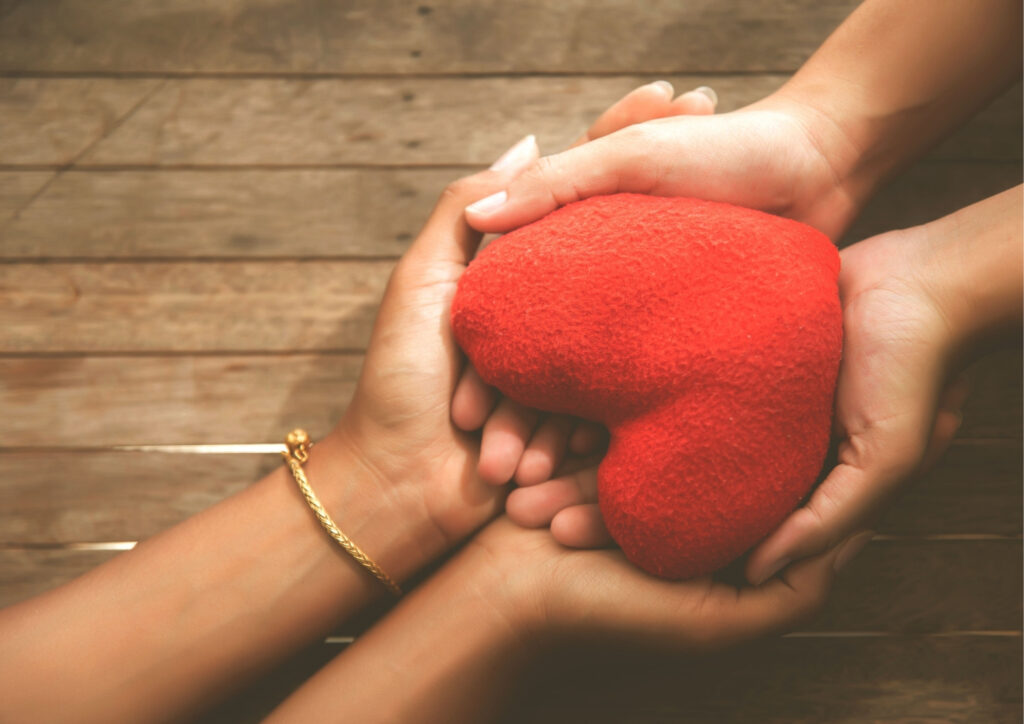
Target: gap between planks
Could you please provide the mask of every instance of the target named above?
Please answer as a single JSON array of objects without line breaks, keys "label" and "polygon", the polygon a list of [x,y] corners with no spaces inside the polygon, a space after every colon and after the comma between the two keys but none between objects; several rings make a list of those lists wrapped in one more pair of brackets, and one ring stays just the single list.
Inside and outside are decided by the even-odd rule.
[{"label": "gap between planks", "polygon": [[[132,550],[138,545],[138,541],[115,541],[35,542],[10,542],[0,541],[0,550],[7,551],[123,551]],[[1019,534],[1014,535],[982,533],[960,533],[956,534],[891,535],[887,534],[876,534],[871,543],[900,543],[909,542],[913,543],[928,542],[944,543],[949,542],[957,543],[966,542],[1022,542],[1024,538]]]}]

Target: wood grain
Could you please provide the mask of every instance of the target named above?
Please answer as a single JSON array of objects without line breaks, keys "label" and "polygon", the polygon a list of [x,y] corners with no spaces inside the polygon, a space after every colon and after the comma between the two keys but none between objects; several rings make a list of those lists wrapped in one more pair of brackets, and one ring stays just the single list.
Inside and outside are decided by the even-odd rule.
[{"label": "wood grain", "polygon": [[[836,587],[821,615],[802,629],[813,631],[878,631],[912,633],[973,630],[1016,630],[1021,616],[1021,541],[976,541],[940,543],[895,542],[872,542],[837,580]],[[22,550],[0,549],[0,606],[8,605],[55,587],[113,557],[117,552],[61,550]],[[339,632],[350,635],[356,632],[349,629]]]},{"label": "wood grain", "polygon": [[[52,177],[52,172],[0,172],[0,257],[5,259],[214,258],[237,257],[398,256],[409,246],[445,184],[466,171],[457,169],[361,169],[191,171],[78,171],[61,174],[31,205],[27,200]],[[1022,168],[1017,162],[923,162],[910,170],[877,195],[845,238],[851,242],[887,230],[915,225],[944,215],[1019,183]],[[16,221],[9,218],[20,208]]]},{"label": "wood grain", "polygon": [[[280,463],[275,455],[36,450],[0,453],[0,499],[4,499],[4,515],[0,517],[0,543],[47,544],[81,541],[138,540],[148,538],[246,487]],[[1021,535],[1021,444],[1019,440],[957,441],[938,465],[911,485],[886,510],[876,529],[881,533],[915,538],[932,535]],[[266,441],[273,442],[288,426],[267,433]],[[129,420],[144,420],[144,415],[124,413]]]},{"label": "wood grain", "polygon": [[377,1],[370,7],[356,2],[272,1],[240,3],[229,0],[180,0],[170,7],[158,0],[85,2],[69,0],[37,0],[12,6],[0,24],[0,71],[113,72],[317,73],[662,72],[682,68],[714,71],[796,69],[856,5],[855,0],[789,0],[768,5],[756,2],[684,3],[662,0],[638,4],[622,0],[544,2],[536,0],[497,3],[459,0],[438,3],[404,0]]},{"label": "wood grain", "polygon": [[879,190],[844,236],[841,245],[846,245],[886,231],[911,227],[934,220],[1019,184],[1022,177],[1022,167],[1018,161],[985,163],[923,162],[916,164]]},{"label": "wood grain", "polygon": [[896,724],[1007,724],[1020,721],[1021,639],[882,639],[815,640],[797,639],[772,640],[719,654],[698,656],[631,650],[626,646],[593,645],[540,659],[510,693],[503,722],[534,722],[541,724],[580,721],[596,724],[639,722],[663,724],[681,721],[714,724],[798,724],[880,722]]},{"label": "wood grain", "polygon": [[0,352],[112,351],[162,351],[297,350],[365,347],[383,290],[393,265],[391,261],[311,261],[264,263],[242,262],[138,264],[17,264],[0,266],[0,325],[4,329]]},{"label": "wood grain", "polygon": [[[952,638],[885,638],[827,640],[775,639],[748,645],[729,652],[700,657],[590,646],[545,657],[512,681],[504,699],[502,722],[536,722],[543,724],[582,721],[599,724],[688,722],[718,724],[761,722],[772,724],[883,722],[898,724],[1009,724],[1020,721],[1021,642],[1019,638],[960,639]],[[342,651],[344,647],[324,645],[310,648],[282,665],[277,671],[217,707],[199,720],[202,724],[259,722],[298,685]]]},{"label": "wood grain", "polygon": [[[121,444],[169,444],[275,442],[284,430],[301,423],[316,437],[325,434],[342,413],[353,391],[362,356],[349,354],[286,354],[278,355],[229,355],[109,357],[0,358],[0,407],[6,414],[0,417],[0,438],[5,446],[107,446]],[[990,356],[971,369],[976,388],[965,406],[965,419],[959,435],[962,439],[1019,439],[1021,427],[1021,354],[1014,351]]]},{"label": "wood grain", "polygon": [[0,359],[0,389],[6,414],[0,417],[4,445],[62,445],[107,446],[117,444],[172,444],[278,442],[284,432],[300,424],[318,439],[339,419],[354,390],[362,362],[362,355],[294,355],[275,356],[81,357],[42,359]]},{"label": "wood grain", "polygon": [[[66,164],[81,154],[78,167],[285,165],[289,166],[466,164],[487,165],[523,134],[536,133],[543,151],[561,150],[608,105],[648,78],[643,76],[613,77],[570,77],[418,78],[353,78],[309,80],[199,78],[162,80],[62,79],[18,79],[4,81],[0,95],[0,164]],[[928,156],[948,160],[1020,159],[1022,153],[1019,126],[1020,88],[1018,84]],[[712,82],[720,95],[722,112],[759,99],[779,86],[786,76],[770,75],[670,76],[680,90]],[[54,127],[71,138],[54,137]]]},{"label": "wood grain", "polygon": [[[453,169],[348,169],[334,170],[137,171],[64,173],[15,220],[0,228],[0,258],[79,259],[217,257],[397,256],[404,252],[424,222],[446,183],[467,172]],[[51,174],[0,171],[0,224]]]},{"label": "wood grain", "polygon": [[109,132],[162,82],[151,79],[58,79],[0,78],[0,164],[41,164],[62,165],[70,163]]}]

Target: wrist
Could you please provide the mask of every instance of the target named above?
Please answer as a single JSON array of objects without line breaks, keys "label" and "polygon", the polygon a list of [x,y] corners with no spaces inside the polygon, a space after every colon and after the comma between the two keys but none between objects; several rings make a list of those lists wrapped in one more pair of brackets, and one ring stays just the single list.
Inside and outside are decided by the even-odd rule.
[{"label": "wrist", "polygon": [[463,549],[456,560],[462,580],[471,581],[496,614],[516,635],[515,646],[522,651],[534,650],[551,631],[547,581],[555,572],[550,569],[557,564],[557,544],[553,541],[549,530],[532,530],[519,527],[502,516],[479,532]]},{"label": "wrist", "polygon": [[[803,173],[792,181],[799,190],[792,215],[821,229],[845,230],[875,190],[875,182],[861,173],[859,165],[862,154],[860,142],[848,129],[834,110],[826,105],[815,103],[813,97],[788,85],[743,110],[768,112],[783,120],[791,130],[790,136],[794,140],[778,152],[792,154],[802,151],[806,159]],[[834,238],[839,235],[833,231],[830,235]]]},{"label": "wrist", "polygon": [[409,488],[384,478],[343,426],[339,427],[312,447],[306,469],[312,487],[340,529],[392,578],[399,582],[409,577],[446,550],[448,544],[431,519],[420,496],[414,495]]},{"label": "wrist", "polygon": [[1021,275],[1022,258],[1020,221],[1021,203],[1020,187],[1017,187],[922,226],[917,249],[921,282],[941,310],[949,325],[952,353],[958,357],[970,357],[972,350],[1008,333],[1020,333],[1022,288]]}]

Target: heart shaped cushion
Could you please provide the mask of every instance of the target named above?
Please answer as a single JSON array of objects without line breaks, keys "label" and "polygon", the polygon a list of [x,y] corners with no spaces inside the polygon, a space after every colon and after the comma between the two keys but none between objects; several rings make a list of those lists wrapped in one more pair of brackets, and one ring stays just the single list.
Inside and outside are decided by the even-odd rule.
[{"label": "heart shaped cushion", "polygon": [[568,413],[605,424],[611,433],[610,447],[598,470],[599,503],[608,530],[632,562],[657,575],[678,580],[708,573],[733,560],[774,529],[808,492],[821,468],[829,440],[834,389],[843,339],[837,284],[839,258],[835,246],[819,231],[797,222],[750,209],[701,200],[618,194],[572,203],[495,241],[481,252],[462,276],[453,302],[452,322],[456,339],[484,380],[515,401],[548,411]]}]

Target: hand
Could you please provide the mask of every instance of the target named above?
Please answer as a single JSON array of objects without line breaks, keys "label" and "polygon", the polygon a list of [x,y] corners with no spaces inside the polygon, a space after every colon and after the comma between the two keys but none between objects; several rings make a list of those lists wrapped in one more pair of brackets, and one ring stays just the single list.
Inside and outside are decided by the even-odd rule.
[{"label": "hand", "polygon": [[757,588],[739,588],[704,577],[682,582],[669,582],[650,576],[631,565],[619,550],[572,550],[561,547],[544,531],[522,529],[502,517],[474,537],[455,564],[464,567],[458,572],[464,582],[469,580],[527,643],[559,633],[574,635],[618,635],[640,642],[692,651],[719,649],[740,641],[792,628],[812,616],[824,602],[835,572],[844,562],[841,546],[788,568],[784,577]]},{"label": "hand", "polygon": [[935,294],[926,273],[931,244],[926,226],[888,233],[859,242],[841,252],[840,292],[844,309],[844,350],[837,384],[835,428],[840,440],[837,464],[813,494],[806,506],[797,510],[751,554],[747,567],[748,579],[755,584],[766,579],[793,560],[817,553],[857,528],[865,526],[903,482],[941,457],[963,420],[960,411],[969,391],[965,379],[952,374],[957,337],[945,307],[946,300]]},{"label": "hand", "polygon": [[968,385],[955,373],[991,341],[1020,334],[1022,285],[1021,190],[1019,186],[926,225],[870,238],[841,251],[840,292],[844,308],[844,352],[837,385],[836,427],[841,439],[838,462],[804,507],[797,510],[751,554],[747,567],[748,580],[761,582],[792,560],[816,554],[868,523],[904,481],[937,461],[959,428]]},{"label": "hand", "polygon": [[465,204],[507,184],[537,157],[537,146],[531,135],[509,150],[491,169],[457,181],[447,187],[424,228],[394,270],[383,298],[355,396],[332,437],[345,447],[378,484],[381,495],[403,498],[424,512],[446,545],[463,537],[501,510],[502,490],[483,484],[475,473],[478,455],[476,441],[452,427],[450,404],[463,361],[449,326],[450,303],[458,280],[475,251],[482,236],[467,226],[462,214]]},{"label": "hand", "polygon": [[[532,410],[500,396],[498,392],[483,381],[471,366],[467,366],[458,384],[452,403],[452,419],[458,427],[468,432],[483,428],[478,474],[484,481],[500,486],[513,479],[521,486],[535,485],[549,479],[568,453],[580,456],[590,455],[607,445],[607,433],[601,425],[564,415],[549,415]],[[685,93],[673,99],[673,87],[663,80],[636,88],[606,110],[583,136],[573,144],[575,148],[635,124],[654,119],[685,115],[708,115],[714,113],[717,97],[710,88],[702,88]]]},{"label": "hand", "polygon": [[629,126],[584,145],[538,161],[506,189],[466,208],[471,226],[485,232],[503,232],[535,220],[559,206],[591,196],[625,191],[668,196],[688,196],[733,203],[786,216],[810,224],[835,239],[852,219],[862,199],[848,187],[846,177],[857,160],[858,150],[839,127],[809,106],[785,95],[785,90],[737,112],[714,116],[663,118]]}]

